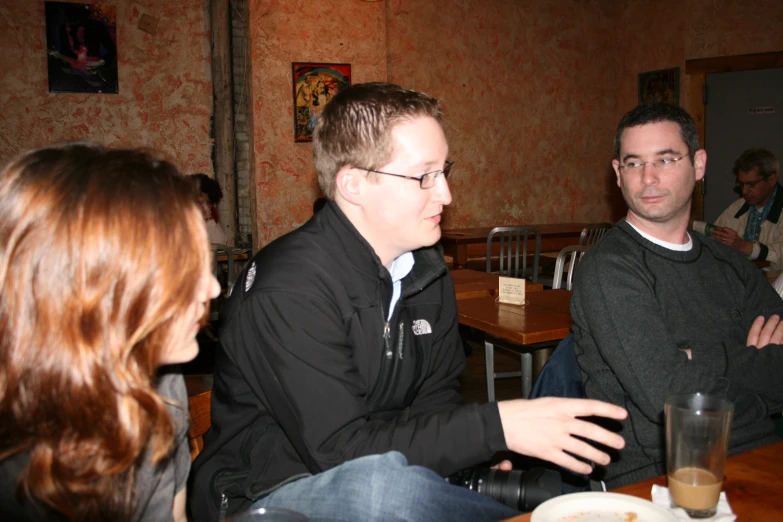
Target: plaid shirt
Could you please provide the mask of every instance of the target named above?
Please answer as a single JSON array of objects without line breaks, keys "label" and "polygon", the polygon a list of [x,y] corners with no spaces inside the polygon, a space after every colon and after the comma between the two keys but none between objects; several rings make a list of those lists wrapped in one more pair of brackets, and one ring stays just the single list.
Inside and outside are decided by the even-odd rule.
[{"label": "plaid shirt", "polygon": [[763,209],[759,210],[757,206],[752,206],[749,211],[748,218],[744,234],[743,239],[751,241],[758,241],[761,228],[761,225],[766,219],[776,195],[778,188],[776,185],[773,191]]}]

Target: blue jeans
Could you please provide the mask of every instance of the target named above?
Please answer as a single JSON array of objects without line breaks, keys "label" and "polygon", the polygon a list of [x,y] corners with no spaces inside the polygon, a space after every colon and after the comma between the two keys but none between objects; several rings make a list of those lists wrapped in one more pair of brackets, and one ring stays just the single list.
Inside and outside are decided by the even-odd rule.
[{"label": "blue jeans", "polygon": [[460,522],[499,521],[521,514],[515,510],[479,493],[449,484],[440,476],[428,468],[408,465],[406,458],[399,451],[358,458],[314,476],[303,478],[286,485],[254,503],[252,509],[277,507],[300,512],[314,522],[385,522],[390,521],[423,522],[439,521]]}]

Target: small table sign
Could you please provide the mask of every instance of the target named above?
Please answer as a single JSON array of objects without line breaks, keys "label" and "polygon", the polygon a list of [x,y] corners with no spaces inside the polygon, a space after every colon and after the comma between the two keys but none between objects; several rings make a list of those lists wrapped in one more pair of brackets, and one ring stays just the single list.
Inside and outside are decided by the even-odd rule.
[{"label": "small table sign", "polygon": [[526,284],[524,279],[521,279],[501,276],[499,279],[499,293],[498,300],[500,303],[520,305],[525,305],[525,290]]}]

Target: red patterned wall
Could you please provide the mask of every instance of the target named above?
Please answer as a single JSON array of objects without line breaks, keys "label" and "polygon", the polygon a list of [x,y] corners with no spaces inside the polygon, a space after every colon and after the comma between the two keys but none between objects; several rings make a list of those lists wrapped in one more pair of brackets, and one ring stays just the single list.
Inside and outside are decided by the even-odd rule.
[{"label": "red patterned wall", "polygon": [[[170,0],[112,1],[117,8],[117,38],[119,69],[119,94],[52,94],[48,92],[44,1],[11,0],[0,3],[0,28],[3,63],[0,76],[0,162],[5,162],[20,151],[52,142],[77,139],[91,140],[114,146],[140,146],[157,148],[186,172],[202,171],[211,172],[210,119],[212,108],[209,38],[206,3],[187,0]],[[137,28],[141,15],[145,13],[159,19],[156,35],[150,35]]]},{"label": "red patterned wall", "polygon": [[308,0],[250,0],[251,53],[253,68],[252,92],[254,120],[254,138],[259,245],[263,246],[275,238],[297,227],[311,217],[313,203],[320,193],[312,163],[312,149],[310,143],[294,143],[293,126],[292,62],[318,62],[351,63],[352,83],[386,80],[385,6],[382,2],[369,3],[358,0],[330,0],[319,2]]},{"label": "red patterned wall", "polygon": [[444,125],[457,168],[451,183],[454,201],[446,213],[445,227],[573,221],[600,221],[608,218],[609,199],[614,191],[608,177],[608,154],[616,112],[616,84],[610,79],[621,66],[620,39],[616,30],[620,1],[590,0],[580,2],[540,0],[516,2],[478,0],[418,2],[409,0],[395,0],[390,3],[389,24],[389,80],[442,97],[445,107]]},{"label": "red patterned wall", "polygon": [[[308,220],[318,191],[309,145],[293,142],[291,61],[351,62],[354,82],[389,80],[442,97],[445,109],[444,124],[457,167],[452,183],[454,201],[447,212],[444,226],[613,219],[623,212],[609,170],[612,136],[619,116],[635,104],[638,72],[680,65],[682,103],[687,107],[688,78],[684,73],[685,59],[783,50],[783,34],[776,26],[783,17],[781,0],[548,0],[389,0],[373,3],[356,0],[250,0],[250,11],[255,167],[260,246]],[[68,139],[91,139],[114,145],[155,146],[187,171],[211,171],[209,120],[212,111],[206,0],[161,0],[117,1],[120,95],[49,94],[47,89],[43,1],[12,0],[0,4],[3,63],[0,81],[0,162],[22,150],[45,143]],[[161,20],[154,37],[136,28],[143,12]]]},{"label": "red patterned wall", "polygon": [[685,72],[685,60],[781,51],[783,47],[783,32],[779,28],[783,15],[783,3],[779,0],[657,0],[653,2],[642,0],[626,0],[622,23],[627,35],[623,45],[624,76],[630,81],[619,84],[618,100],[620,112],[625,112],[637,104],[636,76],[639,72],[679,66],[681,70],[681,105],[688,110],[690,82]]},{"label": "red patterned wall", "polygon": [[333,0],[319,4],[320,10],[304,0],[283,2],[251,0],[251,15],[258,218],[261,245],[303,223],[311,214],[311,203],[318,193],[309,145],[293,144],[290,61],[351,62],[355,82],[387,79],[444,99],[444,124],[457,167],[452,184],[454,202],[446,212],[445,227],[506,223],[607,220],[613,191],[608,174],[608,154],[616,113],[616,85],[607,79],[622,66],[618,38],[613,30],[620,15],[619,2],[553,2],[542,0],[522,4],[503,1],[391,0],[385,3],[368,3],[357,0]]}]

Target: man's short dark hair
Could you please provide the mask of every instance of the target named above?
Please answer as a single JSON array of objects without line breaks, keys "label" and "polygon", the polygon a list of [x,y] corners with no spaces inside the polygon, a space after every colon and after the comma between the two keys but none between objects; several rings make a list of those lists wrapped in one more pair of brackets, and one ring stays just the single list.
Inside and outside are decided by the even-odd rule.
[{"label": "man's short dark hair", "polygon": [[207,175],[203,173],[191,174],[190,176],[197,183],[198,191],[207,195],[208,199],[211,204],[216,205],[222,200],[223,194],[218,182]]},{"label": "man's short dark hair", "polygon": [[623,132],[627,128],[662,122],[671,122],[679,125],[681,136],[688,148],[688,154],[692,164],[696,151],[700,149],[697,129],[691,116],[682,107],[664,103],[654,102],[640,105],[625,114],[618,125],[614,143],[614,158],[619,160]]},{"label": "man's short dark hair", "polygon": [[341,91],[328,103],[319,116],[313,134],[313,149],[314,163],[322,193],[329,199],[334,199],[336,175],[342,167],[347,166],[375,169],[390,161],[394,152],[391,131],[397,124],[421,116],[429,116],[438,120],[440,116],[439,101],[427,95],[388,83],[365,83],[351,86]]},{"label": "man's short dark hair", "polygon": [[761,148],[751,148],[742,152],[735,162],[732,171],[735,176],[740,172],[749,172],[758,166],[758,173],[761,178],[766,178],[773,174],[779,173],[779,161],[772,152],[767,149]]}]

